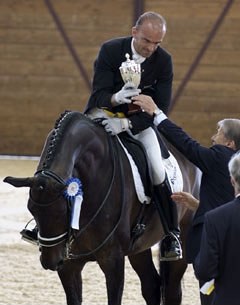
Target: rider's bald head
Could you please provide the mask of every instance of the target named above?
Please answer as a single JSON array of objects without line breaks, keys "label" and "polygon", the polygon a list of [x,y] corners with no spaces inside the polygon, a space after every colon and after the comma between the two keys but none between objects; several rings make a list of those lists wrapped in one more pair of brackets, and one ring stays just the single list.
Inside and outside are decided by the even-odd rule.
[{"label": "rider's bald head", "polygon": [[135,26],[136,28],[141,26],[143,23],[148,22],[152,23],[156,26],[160,27],[161,29],[161,31],[166,32],[167,26],[166,21],[164,18],[164,17],[157,13],[149,11],[150,12],[146,12],[140,16],[136,22]]}]

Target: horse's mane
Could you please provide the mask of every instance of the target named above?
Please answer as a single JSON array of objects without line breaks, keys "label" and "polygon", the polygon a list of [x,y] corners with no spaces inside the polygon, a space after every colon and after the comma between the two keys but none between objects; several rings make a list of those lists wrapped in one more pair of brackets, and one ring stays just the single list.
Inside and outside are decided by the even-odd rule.
[{"label": "horse's mane", "polygon": [[53,130],[52,130],[50,139],[47,148],[47,150],[43,164],[43,168],[47,169],[54,158],[57,151],[58,152],[59,147],[62,143],[63,135],[64,135],[67,128],[76,120],[84,120],[87,122],[91,123],[90,119],[88,118],[83,114],[79,112],[66,110],[62,113],[56,121]]}]

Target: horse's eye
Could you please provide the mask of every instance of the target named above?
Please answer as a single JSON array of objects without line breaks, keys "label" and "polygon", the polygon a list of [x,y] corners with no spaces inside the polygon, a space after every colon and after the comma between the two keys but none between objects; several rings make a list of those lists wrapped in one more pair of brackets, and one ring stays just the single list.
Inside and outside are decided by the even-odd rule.
[{"label": "horse's eye", "polygon": [[38,187],[40,191],[44,190],[44,187],[41,185]]}]

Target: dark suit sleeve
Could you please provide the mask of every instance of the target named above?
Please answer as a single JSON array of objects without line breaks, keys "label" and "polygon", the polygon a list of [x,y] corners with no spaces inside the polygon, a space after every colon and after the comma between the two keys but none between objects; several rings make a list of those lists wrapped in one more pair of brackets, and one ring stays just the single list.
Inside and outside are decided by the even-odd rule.
[{"label": "dark suit sleeve", "polygon": [[168,111],[170,105],[172,89],[173,73],[173,68],[171,56],[169,56],[165,59],[163,71],[162,72],[158,74],[160,75],[155,87],[155,95],[153,99],[159,108],[167,115]]},{"label": "dark suit sleeve", "polygon": [[[115,52],[111,52],[111,48],[104,44],[100,49],[99,53],[94,65],[94,73],[92,93],[90,98],[88,108],[95,107],[112,109],[111,99],[112,95],[120,89],[123,84],[120,74],[119,69],[119,63],[118,65],[119,59],[114,58],[117,56]],[[119,84],[115,84],[117,79],[119,80]],[[112,91],[115,90],[115,92]]]},{"label": "dark suit sleeve", "polygon": [[217,230],[216,226],[213,223],[211,218],[207,213],[205,216],[205,221],[203,229],[202,237],[201,242],[200,251],[196,259],[194,264],[194,268],[196,276],[199,280],[206,281],[217,278],[219,274],[219,244]]},{"label": "dark suit sleeve", "polygon": [[217,146],[209,148],[205,147],[201,145],[195,140],[190,137],[182,128],[178,126],[168,119],[167,119],[158,124],[158,129],[170,143],[174,146],[189,160],[193,163],[199,168],[200,168],[202,172],[209,172],[209,168],[210,169],[214,170],[214,167],[218,166],[218,162],[222,162],[222,157],[220,152],[216,150]]}]

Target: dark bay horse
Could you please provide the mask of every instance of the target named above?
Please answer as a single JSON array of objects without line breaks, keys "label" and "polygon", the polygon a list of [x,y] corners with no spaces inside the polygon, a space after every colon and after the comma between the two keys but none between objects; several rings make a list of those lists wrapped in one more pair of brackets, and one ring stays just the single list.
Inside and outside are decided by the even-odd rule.
[{"label": "dark bay horse", "polygon": [[[165,305],[179,305],[181,301],[181,279],[187,266],[184,259],[173,263],[170,271],[165,268],[163,273],[167,281],[161,281],[161,277],[157,271],[152,260],[151,247],[163,238],[164,232],[157,213],[154,204],[144,205],[138,201],[133,180],[132,172],[126,155],[116,139],[108,135],[103,128],[79,112],[66,111],[56,122],[54,128],[47,137],[36,173],[33,177],[21,178],[7,177],[3,180],[17,187],[30,187],[28,209],[33,215],[39,229],[40,259],[43,268],[57,271],[65,291],[68,305],[77,305],[82,304],[82,282],[81,273],[85,264],[90,261],[96,261],[105,275],[108,300],[108,305],[121,305],[124,282],[124,266],[125,256],[128,256],[130,263],[140,278],[142,294],[148,305],[159,305],[162,299]],[[83,198],[79,222],[79,229],[72,229],[70,222],[74,203],[65,196],[69,179],[79,179],[83,194]],[[185,190],[193,193],[196,188],[196,168],[183,157],[178,155],[177,159],[183,172],[184,186]],[[179,207],[179,217],[182,228],[182,238],[184,242],[190,215],[183,207]],[[138,222],[139,217],[144,218],[145,232],[133,241],[133,230]],[[162,291],[163,299],[161,295],[160,285],[163,287]]]}]

